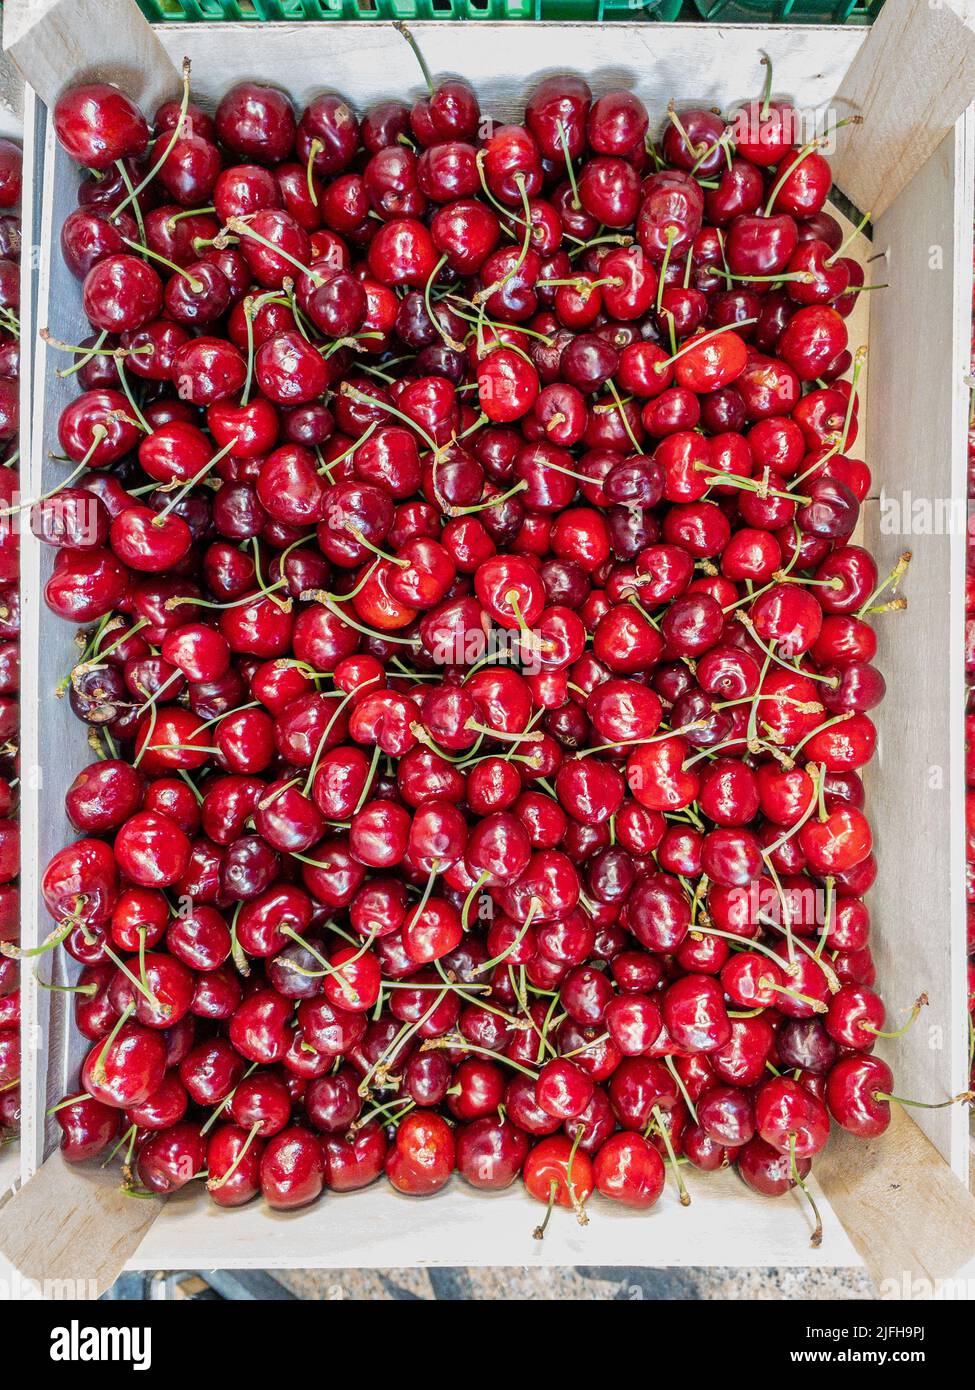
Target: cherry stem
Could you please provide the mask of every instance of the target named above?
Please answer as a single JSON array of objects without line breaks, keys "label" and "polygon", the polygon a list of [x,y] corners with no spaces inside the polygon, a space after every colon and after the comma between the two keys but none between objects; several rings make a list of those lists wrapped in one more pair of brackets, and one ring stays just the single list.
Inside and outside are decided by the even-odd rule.
[{"label": "cherry stem", "polygon": [[764,989],[769,989],[786,995],[795,1000],[803,1003],[812,1008],[814,1013],[828,1013],[828,1006],[822,1001],[786,986],[779,985],[768,976],[761,976],[758,982],[759,986]]},{"label": "cherry stem", "polygon": [[442,325],[434,310],[431,297],[433,285],[448,260],[446,252],[439,260],[425,283],[424,290],[424,303],[429,320],[441,337],[448,348],[457,352],[463,351],[463,344],[457,343]]},{"label": "cherry stem", "polygon": [[861,346],[855,351],[850,393],[848,399],[843,428],[839,442],[839,451],[841,455],[845,450],[853,415],[853,411],[856,400],[856,388],[867,354],[866,346]]},{"label": "cherry stem", "polygon": [[797,282],[807,284],[814,284],[817,277],[811,271],[782,272],[768,275],[742,274],[736,274],[724,269],[711,265],[704,268],[705,272],[713,274],[729,281],[741,281],[758,283],[771,282],[777,285],[786,282]]},{"label": "cherry stem", "polygon": [[247,1137],[233,1161],[224,1174],[219,1179],[208,1178],[206,1184],[207,1189],[211,1191],[216,1190],[224,1186],[234,1174],[250,1148],[260,1129],[263,1121],[257,1120],[251,1126]]},{"label": "cherry stem", "polygon": [[669,1161],[672,1167],[679,1195],[681,1205],[685,1207],[691,1205],[691,1199],[682,1178],[670,1134],[663,1120],[659,1104],[655,1104],[652,1109],[652,1113],[656,1122],[656,1127],[666,1149]]},{"label": "cherry stem", "polygon": [[854,716],[855,711],[849,710],[829,719],[807,733],[799,742],[794,745],[792,752],[793,760],[809,740],[826,729],[847,721]]},{"label": "cherry stem", "polygon": [[581,204],[576,177],[569,148],[567,133],[563,122],[560,118],[556,123],[556,128],[566,167],[568,181],[572,190],[572,208],[577,211],[581,209]]},{"label": "cherry stem", "polygon": [[556,1179],[551,1179],[549,1185],[549,1195],[545,1217],[539,1225],[533,1230],[533,1238],[537,1240],[543,1240],[555,1206],[558,1189],[558,1184]]},{"label": "cherry stem", "polygon": [[10,959],[20,960],[40,956],[55,948],[65,939],[80,921],[69,914],[63,922],[51,932],[38,946],[31,948],[23,948],[9,942],[0,942],[0,955]]},{"label": "cherry stem", "polygon": [[[7,508],[0,509],[0,517],[17,514],[33,507],[38,503],[54,496],[66,488],[87,469],[87,454],[86,459],[77,465],[66,478],[62,479],[55,487],[39,495],[36,499],[32,499]],[[89,450],[89,454],[96,448],[101,439],[95,440]],[[103,427],[96,425],[95,430],[102,429],[102,437],[104,437]]]},{"label": "cherry stem", "polygon": [[724,325],[701,335],[696,336],[690,339],[668,359],[654,364],[654,371],[659,375],[662,368],[670,365],[691,350],[699,347],[725,332],[736,330],[754,323],[759,322],[757,316],[739,320],[733,323]]},{"label": "cherry stem", "polygon": [[372,754],[370,765],[363,787],[353,811],[353,816],[361,810],[371,790],[382,751],[381,747],[377,745]]},{"label": "cherry stem", "polygon": [[878,598],[890,587],[896,588],[907,569],[912,559],[912,552],[908,550],[903,552],[892,570],[886,579],[882,581],[856,613],[855,616],[862,619],[872,608]]},{"label": "cherry stem", "polygon": [[[381,633],[361,624],[342,611],[334,597],[323,590],[305,590],[300,596],[302,602],[319,602],[348,626],[364,635],[383,642],[409,646],[415,649],[417,645],[417,638],[398,637],[389,632]],[[360,583],[359,588],[365,582],[378,560],[377,560]],[[353,595],[348,594],[340,597],[345,601]]]},{"label": "cherry stem", "polygon": [[162,264],[172,272],[186,279],[193,293],[201,293],[205,287],[202,281],[195,277],[188,271],[163,255],[140,243],[122,236],[122,241],[131,248]]},{"label": "cherry stem", "polygon": [[166,517],[221,459],[230,453],[237,442],[236,436],[208,460],[197,473],[180,488],[154,518],[152,524],[156,526],[161,526]]},{"label": "cherry stem", "polygon": [[292,265],[309,279],[313,288],[320,288],[325,282],[324,278],[319,272],[311,270],[287,251],[251,228],[246,219],[255,214],[247,214],[237,217],[231,217],[226,224],[226,230],[240,236],[247,236]]},{"label": "cherry stem", "polygon": [[509,945],[495,957],[484,962],[477,966],[474,973],[481,974],[493,969],[504,961],[515,951],[527,932],[541,904],[538,899],[533,898],[524,922]]},{"label": "cherry stem", "polygon": [[[801,670],[791,665],[772,651],[755,630],[753,621],[749,615],[738,610],[735,614],[736,619],[744,625],[755,642],[774,662],[793,675],[798,675],[814,681],[819,681],[829,685],[831,689],[835,689],[839,683],[838,678],[826,676],[821,673]],[[762,697],[771,699],[775,697]]]},{"label": "cherry stem", "polygon": [[861,1029],[875,1037],[880,1037],[888,1039],[897,1039],[903,1037],[913,1027],[923,1008],[929,1004],[928,996],[923,992],[915,1002],[908,1018],[901,1028],[895,1030],[885,1031],[865,1022],[860,1023]]},{"label": "cherry stem", "polygon": [[469,913],[474,899],[489,880],[491,874],[486,870],[482,870],[466,897],[462,909],[461,920],[462,930],[466,934],[469,929]]},{"label": "cherry stem", "polygon": [[698,1122],[698,1115],[693,1101],[683,1079],[678,1072],[671,1054],[665,1053],[663,1059],[674,1080],[696,1125]]},{"label": "cherry stem", "polygon": [[134,214],[142,244],[146,241],[145,225],[141,206],[130,176],[123,159],[115,160],[115,166],[127,192],[127,196],[123,203],[115,210],[114,216],[131,201]]},{"label": "cherry stem", "polygon": [[641,450],[640,444],[636,437],[624,408],[624,403],[613,380],[609,378],[606,384],[614,400],[616,409],[626,432],[634,448],[635,453],[640,454]]},{"label": "cherry stem", "polygon": [[324,148],[323,143],[316,137],[311,142],[306,167],[306,182],[308,194],[313,205],[317,208],[319,204],[318,196],[314,184],[314,162],[318,155]]},{"label": "cherry stem", "polygon": [[885,1102],[895,1102],[902,1105],[914,1108],[939,1109],[944,1108],[957,1104],[972,1104],[975,1100],[975,1091],[970,1090],[954,1096],[947,1100],[937,1103],[920,1101],[908,1099],[889,1093],[878,1091],[872,1093],[875,1100]]},{"label": "cherry stem", "polygon": [[871,215],[868,211],[863,216],[858,224],[853,227],[841,244],[823,263],[830,266],[836,262],[864,229],[870,220]]},{"label": "cherry stem", "polygon": [[104,1082],[106,1076],[105,1067],[105,1062],[108,1052],[121,1030],[135,1011],[135,1004],[130,1001],[124,1007],[119,1017],[104,1042],[93,1065],[92,1074],[94,1079],[99,1082]]},{"label": "cherry stem", "polygon": [[[95,982],[83,985],[76,985],[58,984],[43,980],[38,973],[39,966],[35,966],[34,971],[34,978],[39,987],[50,992],[72,994],[79,994],[89,997],[95,997],[99,988]],[[52,1109],[45,1112],[49,1114],[54,1113]],[[61,1102],[65,1104],[69,1102]]]},{"label": "cherry stem", "polygon": [[450,1047],[462,1048],[466,1052],[488,1057],[511,1067],[536,1082],[539,1078],[539,1073],[515,1060],[503,1053],[469,1042],[462,1034],[448,1034],[425,1040],[420,1047],[421,1052],[440,1050]]},{"label": "cherry stem", "polygon": [[694,143],[675,109],[673,102],[670,102],[667,109],[667,117],[677,130],[692,157],[702,157],[706,154],[708,149],[707,145],[698,146]]},{"label": "cherry stem", "polygon": [[792,1179],[802,1192],[809,1203],[815,1219],[815,1226],[810,1241],[812,1248],[819,1248],[822,1242],[823,1230],[822,1219],[817,1204],[805,1182],[800,1175],[796,1158],[795,1146],[796,1142],[794,1133],[789,1134],[789,1144],[790,1168]]},{"label": "cherry stem", "polygon": [[567,1192],[579,1225],[584,1226],[588,1224],[589,1218],[583,1202],[576,1194],[572,1179],[573,1164],[577,1151],[586,1129],[585,1124],[580,1122],[571,1146],[567,1162],[566,1173]]},{"label": "cherry stem", "polygon": [[189,102],[191,64],[189,58],[184,57],[182,65],[182,78],[183,90],[178,118],[173,127],[166,148],[135,188],[128,183],[128,196],[114,209],[113,217],[117,217],[130,203],[134,203],[134,210],[139,209],[138,196],[150,185],[164,165],[181,134]]},{"label": "cherry stem", "polygon": [[[525,231],[519,255],[502,277],[491,285],[479,290],[474,294],[472,302],[476,306],[488,300],[505,286],[522,267],[530,247],[533,230],[531,219],[531,211],[524,174],[519,171],[513,176],[522,200],[525,216]],[[448,345],[460,350],[453,342],[444,335]],[[441,265],[447,259],[445,255],[441,261]]]},{"label": "cherry stem", "polygon": [[410,563],[407,559],[395,556],[383,550],[368,539],[359,527],[349,523],[345,529],[354,537],[356,541],[380,559],[403,569],[408,568]]},{"label": "cherry stem", "polygon": [[326,463],[322,457],[320,449],[316,445],[316,452],[319,462],[318,472],[328,477],[329,481],[333,481],[332,474],[335,467],[346,459],[352,457],[356,451],[379,427],[379,421],[373,421],[365,432],[350,446],[339,455]]},{"label": "cherry stem", "polygon": [[394,21],[393,26],[408,43],[417,61],[430,95],[434,95],[436,90],[430,71],[417,42],[407,25],[401,21]]},{"label": "cherry stem", "polygon": [[787,831],[771,844],[765,847],[763,854],[772,855],[796,835],[813,814],[819,802],[823,780],[825,776],[825,764],[813,765],[807,766],[807,772],[813,783],[813,792],[809,802],[799,818]]},{"label": "cherry stem", "polygon": [[780,175],[773,186],[763,213],[766,218],[771,216],[775,200],[790,176],[811,153],[817,148],[821,142],[818,137],[801,148],[796,157]]},{"label": "cherry stem", "polygon": [[358,390],[346,381],[340,386],[340,394],[347,396],[361,404],[365,404],[372,408],[382,410],[396,417],[411,430],[419,434],[426,444],[429,450],[435,455],[440,454],[440,448],[424,428],[409,416],[392,405]]},{"label": "cherry stem", "polygon": [[760,120],[764,120],[768,117],[770,105],[773,72],[771,58],[763,52],[760,62],[766,69],[765,78],[761,100],[761,105],[759,114]]}]

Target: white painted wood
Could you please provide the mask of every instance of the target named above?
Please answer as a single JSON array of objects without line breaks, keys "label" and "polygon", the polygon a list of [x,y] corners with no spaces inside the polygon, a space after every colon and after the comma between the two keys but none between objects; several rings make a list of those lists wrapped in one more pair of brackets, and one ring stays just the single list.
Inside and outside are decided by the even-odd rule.
[{"label": "white painted wood", "polygon": [[[866,36],[859,27],[710,26],[636,23],[536,25],[530,22],[478,23],[434,22],[411,24],[434,75],[461,75],[475,85],[486,113],[502,119],[520,118],[526,92],[544,76],[567,68],[584,72],[596,94],[622,86],[638,93],[656,118],[663,121],[669,100],[718,106],[725,110],[760,93],[764,72],[758,61],[763,50],[773,59],[776,91],[798,94],[805,111],[824,109]],[[258,43],[253,24],[165,25],[158,30],[160,41],[175,63],[187,53],[194,61],[194,95],[212,106],[231,82],[246,77],[275,78],[301,103],[318,91],[334,87],[360,108],[377,98],[425,90],[415,59],[403,39],[386,23],[261,24]]]},{"label": "white painted wood", "polygon": [[3,41],[5,49],[24,77],[47,105],[52,105],[68,85],[96,79],[112,81],[152,113],[158,103],[179,91],[178,69],[167,58],[149,23],[129,0],[10,0],[4,7]]},{"label": "white painted wood", "polygon": [[16,1144],[11,1144],[0,1151],[0,1208],[4,1205],[14,1193],[20,1183],[20,1170],[19,1157]]},{"label": "white painted wood", "polygon": [[[25,92],[24,161],[25,175],[22,208],[23,242],[23,266],[32,268],[22,285],[21,325],[22,341],[20,389],[21,441],[21,488],[23,497],[31,497],[33,418],[38,406],[33,390],[33,347],[37,330],[38,271],[45,112],[29,87]],[[39,545],[27,526],[21,536],[22,649],[34,651],[37,638]],[[45,996],[32,979],[22,987],[21,1044],[24,1094],[35,1094],[34,1070],[44,1053],[37,1009]],[[22,933],[26,925],[32,944],[36,929],[36,912],[23,913],[23,904],[37,901],[39,871],[31,824],[22,824],[21,860]],[[37,1106],[26,1106],[22,1115],[21,1152],[24,1178],[30,1175],[41,1159],[42,1139],[37,1132]],[[30,720],[22,726],[21,748],[22,782],[35,778],[40,764],[36,721]],[[36,662],[22,662],[20,699],[22,707],[36,709],[38,702]],[[21,973],[30,973],[31,965],[24,965]],[[41,971],[50,970],[46,962]]]},{"label": "white painted wood", "polygon": [[441,1193],[430,1199],[405,1198],[383,1185],[348,1194],[329,1194],[303,1212],[275,1213],[259,1202],[230,1212],[218,1209],[204,1197],[169,1200],[130,1261],[128,1268],[389,1268],[423,1266],[626,1266],[855,1267],[862,1263],[827,1201],[814,1189],[824,1208],[824,1237],[821,1249],[811,1250],[809,1209],[793,1194],[783,1199],[765,1199],[749,1191],[732,1171],[699,1176],[690,1169],[685,1176],[693,1200],[688,1208],[681,1207],[672,1188],[644,1215],[597,1196],[589,1202],[590,1224],[580,1228],[571,1212],[556,1210],[542,1242],[531,1237],[544,1209],[517,1187],[501,1193],[475,1192],[455,1176]]},{"label": "white painted wood", "polygon": [[[903,1019],[921,988],[931,1000],[917,1027],[886,1050],[896,1065],[898,1093],[916,1099],[941,1099],[966,1089],[966,1069],[963,725],[964,522],[966,485],[967,363],[971,326],[971,246],[974,124],[969,112],[875,227],[875,247],[887,250],[890,289],[874,295],[871,311],[870,461],[883,494],[879,505],[866,511],[866,542],[885,574],[905,548],[915,556],[903,589],[910,599],[908,612],[882,615],[877,622],[880,667],[887,678],[888,695],[878,714],[878,756],[869,776],[871,816],[882,867],[871,900],[878,976],[891,1020]],[[917,1121],[960,1178],[966,1178],[967,1113],[958,1108],[913,1112]],[[925,534],[910,514],[910,501],[942,510],[953,505],[953,522],[946,533]]]}]

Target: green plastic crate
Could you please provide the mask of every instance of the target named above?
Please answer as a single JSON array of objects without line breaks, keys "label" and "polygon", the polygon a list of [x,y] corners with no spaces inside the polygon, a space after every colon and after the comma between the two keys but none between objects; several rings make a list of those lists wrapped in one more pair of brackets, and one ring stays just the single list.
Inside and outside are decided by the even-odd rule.
[{"label": "green plastic crate", "polygon": [[728,23],[766,23],[867,24],[872,22],[882,8],[884,0],[694,0],[698,13],[706,20]]},{"label": "green plastic crate", "polygon": [[559,20],[592,21],[634,19],[642,16],[671,22],[679,16],[683,0],[604,0],[137,0],[142,11],[151,22],[345,20],[506,20]]}]

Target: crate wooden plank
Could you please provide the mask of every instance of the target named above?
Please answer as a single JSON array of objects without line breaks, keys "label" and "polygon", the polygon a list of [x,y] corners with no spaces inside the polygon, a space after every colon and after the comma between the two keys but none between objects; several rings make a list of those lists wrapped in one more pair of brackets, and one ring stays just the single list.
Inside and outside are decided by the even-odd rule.
[{"label": "crate wooden plank", "polygon": [[813,1185],[825,1217],[822,1248],[811,1249],[809,1208],[795,1192],[780,1200],[756,1196],[731,1170],[707,1175],[684,1170],[692,1205],[681,1208],[671,1184],[651,1212],[637,1213],[596,1195],[589,1201],[589,1224],[581,1228],[571,1213],[557,1209],[542,1242],[532,1238],[543,1210],[519,1185],[500,1193],[474,1191],[455,1176],[438,1195],[417,1202],[381,1184],[350,1194],[325,1194],[317,1204],[295,1213],[273,1212],[260,1201],[227,1213],[198,1193],[170,1199],[129,1261],[128,1268],[348,1268],[548,1266],[621,1266],[859,1267],[861,1260],[819,1188]]},{"label": "crate wooden plank", "polygon": [[[968,114],[875,226],[874,250],[885,252],[888,289],[871,296],[870,464],[883,493],[878,507],[865,509],[865,542],[885,574],[905,548],[914,556],[904,587],[909,611],[878,617],[878,664],[887,679],[887,696],[878,716],[878,754],[869,772],[871,815],[881,868],[870,899],[874,920],[871,941],[889,1019],[904,1020],[917,993],[926,989],[931,1002],[913,1031],[886,1049],[895,1067],[901,1095],[935,1100],[965,1090],[966,1080],[963,664],[967,389],[965,385],[970,332],[973,153],[972,118]],[[956,1108],[917,1112],[918,1123],[963,1180],[967,1169],[967,1115]]]},{"label": "crate wooden plank", "polygon": [[[663,123],[668,103],[715,105],[725,109],[758,97],[765,74],[759,59],[764,50],[774,61],[776,91],[800,94],[803,111],[824,111],[867,35],[857,26],[709,26],[635,23],[589,24],[548,24],[542,31],[533,22],[463,23],[433,21],[410,23],[434,75],[461,75],[475,87],[486,113],[500,119],[521,118],[526,92],[544,76],[566,69],[584,72],[596,95],[620,87],[632,89],[644,100],[653,119]],[[176,64],[186,53],[194,60],[194,91],[204,104],[215,105],[229,84],[244,77],[275,79],[300,103],[324,89],[335,88],[359,108],[378,98],[425,92],[414,56],[389,23],[327,22],[261,25],[258,45],[254,25],[229,23],[212,26],[168,24],[158,30],[159,41]],[[810,62],[811,44],[815,45],[815,62]]]},{"label": "crate wooden plank", "polygon": [[914,1122],[900,1107],[894,1106],[890,1130],[878,1140],[865,1141],[837,1132],[816,1164],[817,1174],[856,1249],[860,1252],[881,1297],[914,1298],[951,1297],[971,1299],[975,1290],[975,1200]]},{"label": "crate wooden plank", "polygon": [[46,1161],[35,1176],[0,1208],[0,1272],[8,1288],[15,1279],[32,1281],[47,1291],[46,1297],[96,1298],[114,1282],[162,1207],[161,1199],[129,1197],[120,1191],[118,1173],[86,1165],[84,1170],[65,1162],[57,1152]]},{"label": "crate wooden plank", "polygon": [[9,0],[4,7],[3,46],[27,81],[49,107],[69,84],[94,80],[111,80],[144,107],[149,115],[161,101],[179,91],[178,68],[167,56],[155,33],[135,5],[125,0]]},{"label": "crate wooden plank", "polygon": [[[393,1257],[397,1232],[403,1229],[423,1262],[501,1264],[522,1261],[522,1210],[532,1225],[538,1212],[520,1192],[487,1199],[456,1184],[430,1205],[411,1202],[383,1189],[344,1198],[327,1196],[317,1208],[287,1217],[254,1208],[227,1216],[195,1197],[173,1201],[129,1261],[148,1267],[185,1262],[187,1248],[200,1252],[197,1263],[318,1265],[404,1263]],[[803,108],[826,104],[865,37],[860,30],[566,25],[545,30],[544,72],[566,67],[591,72],[596,91],[622,84],[634,87],[659,117],[671,95],[727,106],[757,92],[757,52],[767,50],[776,62],[776,92],[791,92]],[[327,25],[263,27],[259,48],[248,26],[175,26],[162,31],[160,40],[176,60],[187,52],[194,60],[194,93],[211,105],[234,79],[247,75],[276,80],[301,99],[331,82],[360,108],[376,97],[420,88],[412,56],[388,26]],[[690,1213],[672,1210],[669,1196],[646,1228],[599,1203],[587,1232],[564,1231],[538,1255],[532,1242],[529,1257],[551,1263],[700,1263],[727,1221],[740,1251],[754,1251],[754,1263],[810,1264],[805,1216],[797,1205],[786,1222],[791,1203],[763,1203],[727,1173],[701,1181]],[[37,651],[37,703],[24,703],[36,748],[43,748],[46,782],[40,794],[29,791],[24,815],[31,819],[36,864],[71,836],[61,811],[64,787],[87,756],[82,734],[50,696],[72,660],[71,628],[42,613],[35,589],[32,649]],[[511,26],[432,25],[417,26],[434,70],[460,72],[473,81],[493,115],[507,116],[541,73],[538,45],[521,42]],[[42,262],[47,316],[64,337],[83,330],[77,285],[51,251],[61,219],[72,204],[75,177],[62,154],[46,176]],[[53,379],[54,356],[41,344],[35,359],[38,425],[32,451],[32,477],[51,486],[62,474],[44,458],[61,406],[73,393],[70,384]],[[33,1076],[38,1095],[54,1099],[71,1075],[80,1051],[59,998],[43,1033]],[[906,688],[918,697],[930,668],[938,630],[926,625],[892,621],[888,631],[912,663]],[[900,902],[878,916],[878,933],[897,931],[903,951],[925,950],[927,927]],[[851,1251],[838,1250],[827,1213],[828,1237],[817,1259],[848,1264]],[[906,859],[913,828],[905,823],[888,841],[888,853]],[[877,478],[884,477],[885,454],[873,436],[874,408],[870,405],[871,458]],[[917,396],[933,429],[943,421],[925,395]],[[40,1117],[30,1147],[36,1161],[44,1144]],[[892,343],[914,343],[916,334],[892,327]],[[50,554],[35,555],[39,583],[50,568]],[[888,291],[861,298],[874,312]],[[950,219],[952,186],[940,207]],[[694,72],[695,91],[687,91],[687,70]],[[816,43],[817,63],[808,62],[811,41]],[[744,1257],[732,1249],[726,1262],[739,1263]],[[912,385],[902,383],[900,400],[908,399]],[[484,1200],[497,1202],[489,1221]]]},{"label": "crate wooden plank", "polygon": [[891,207],[903,189],[945,139],[975,94],[975,4],[970,0],[887,0],[840,88],[835,106],[840,114],[859,113],[865,118],[862,126],[840,130],[834,167],[837,181],[859,206],[880,215]]}]

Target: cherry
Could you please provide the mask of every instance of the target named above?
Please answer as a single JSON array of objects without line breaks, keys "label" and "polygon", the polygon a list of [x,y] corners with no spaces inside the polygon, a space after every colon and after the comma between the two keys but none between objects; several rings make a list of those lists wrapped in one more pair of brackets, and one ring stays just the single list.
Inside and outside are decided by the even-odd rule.
[{"label": "cherry", "polygon": [[149,138],[149,128],[142,114],[131,100],[117,88],[107,83],[92,83],[71,88],[57,100],[54,115],[55,130],[61,144],[76,162],[91,169],[102,171],[128,156],[139,156],[146,150]]},{"label": "cherry", "polygon": [[595,1186],[602,1195],[638,1209],[648,1209],[659,1199],[665,1184],[665,1170],[663,1161],[654,1146],[639,1134],[619,1133],[608,1138],[595,1155],[593,1170]]},{"label": "cherry", "polygon": [[499,1190],[511,1185],[519,1175],[529,1151],[530,1142],[526,1133],[508,1120],[484,1116],[458,1128],[456,1132],[456,1158],[457,1172],[472,1186],[489,1190]]},{"label": "cherry", "polygon": [[[525,1161],[523,1175],[526,1189],[537,1201],[573,1209],[582,1225],[588,1221],[584,1207],[595,1186],[593,1166],[587,1154],[561,1135],[543,1140],[531,1149]],[[540,1237],[545,1231],[541,1226],[537,1233]]]},{"label": "cherry", "polygon": [[116,1107],[102,1102],[82,1092],[61,1102],[55,1111],[55,1118],[61,1131],[59,1146],[64,1159],[69,1162],[84,1162],[101,1154],[118,1134],[120,1113]]},{"label": "cherry", "polygon": [[158,1032],[127,1021],[124,1012],[106,1039],[96,1042],[85,1058],[81,1071],[81,1082],[88,1094],[105,1105],[124,1110],[145,1101],[159,1088],[165,1074],[166,1058],[165,1042]]},{"label": "cherry", "polygon": [[275,1210],[291,1210],[312,1202],[320,1195],[324,1182],[324,1163],[321,1149],[316,1139],[309,1131],[293,1126],[280,1132],[267,1141],[260,1158],[260,1185],[265,1201]]},{"label": "cherry", "polygon": [[824,1106],[799,1084],[785,1077],[777,1077],[765,1082],[759,1089],[755,1101],[755,1122],[758,1133],[763,1140],[782,1153],[794,1152],[798,1157],[808,1157],[820,1150],[826,1142],[829,1128],[829,1118]]},{"label": "cherry", "polygon": [[246,1204],[261,1191],[261,1163],[264,1145],[249,1130],[227,1124],[216,1127],[208,1137],[206,1148],[207,1189],[210,1196],[219,1206],[234,1207]]},{"label": "cherry", "polygon": [[386,1156],[384,1165],[386,1174],[392,1184],[398,1191],[411,1195],[427,1195],[440,1190],[447,1183],[455,1166],[456,1154],[454,1135],[445,1121],[435,1113],[415,1112],[407,1116],[397,1128],[395,1139]]},{"label": "cherry", "polygon": [[296,125],[293,109],[286,95],[274,88],[244,81],[231,89],[221,100],[215,118],[216,130],[221,142],[236,155],[263,164],[276,164],[287,158],[294,145]]},{"label": "cherry", "polygon": [[746,1184],[761,1195],[770,1196],[783,1195],[808,1175],[812,1164],[808,1157],[796,1156],[793,1164],[789,1154],[781,1152],[756,1135],[737,1155],[737,1169]]},{"label": "cherry", "polygon": [[150,1137],[140,1149],[136,1166],[139,1179],[146,1189],[166,1196],[179,1189],[201,1173],[205,1163],[207,1144],[198,1126],[191,1123],[177,1123]]}]

